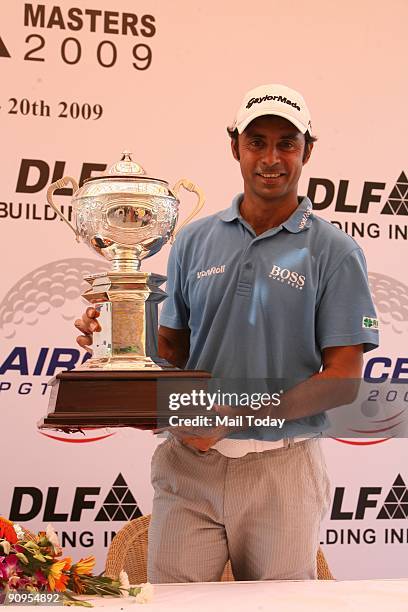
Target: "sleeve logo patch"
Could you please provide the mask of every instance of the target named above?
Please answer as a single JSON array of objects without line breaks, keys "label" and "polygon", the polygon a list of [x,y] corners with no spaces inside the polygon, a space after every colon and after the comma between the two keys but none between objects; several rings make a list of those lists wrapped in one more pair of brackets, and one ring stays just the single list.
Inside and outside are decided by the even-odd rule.
[{"label": "sleeve logo patch", "polygon": [[369,329],[378,330],[379,328],[379,322],[377,318],[367,317],[369,316],[363,316],[362,323],[363,330],[364,329]]}]

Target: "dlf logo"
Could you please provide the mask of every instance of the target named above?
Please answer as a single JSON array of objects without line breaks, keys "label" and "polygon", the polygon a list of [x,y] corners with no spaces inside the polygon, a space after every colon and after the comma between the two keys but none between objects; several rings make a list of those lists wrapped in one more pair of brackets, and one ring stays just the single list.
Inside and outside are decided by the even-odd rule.
[{"label": "dlf logo", "polygon": [[[42,515],[42,522],[80,522],[83,511],[95,509],[97,499],[101,491],[101,487],[76,487],[72,503],[64,508],[58,508],[58,501],[60,488],[51,486],[44,493],[38,487],[15,487],[9,516],[10,520],[19,522],[29,521]],[[95,521],[129,521],[142,515],[137,502],[123,477],[120,473],[115,480],[101,507],[94,518]]]},{"label": "dlf logo", "polygon": [[[336,487],[331,514],[331,520],[362,520],[365,516],[366,510],[370,508],[375,509],[378,507],[378,498],[382,492],[382,487],[361,487],[359,493],[355,509],[344,510],[343,503],[345,487]],[[402,476],[398,474],[380,509],[376,516],[377,519],[408,519],[408,490]]]},{"label": "dlf logo", "polygon": [[[376,182],[368,181],[364,182],[359,204],[348,202],[348,195],[349,181],[344,179],[340,180],[337,188],[334,182],[326,178],[311,178],[309,182],[307,195],[312,202],[314,210],[323,210],[334,204],[334,210],[337,212],[348,213],[366,213],[371,212],[370,206],[381,202],[383,194],[377,192],[383,192],[386,187],[386,182]],[[380,214],[389,215],[395,215],[408,216],[408,178],[405,172],[402,171],[397,179],[396,183],[389,193],[388,197],[382,206]]]},{"label": "dlf logo", "polygon": [[282,268],[275,264],[268,276],[273,279],[289,285],[297,289],[302,290],[305,284],[305,275],[300,275],[297,271],[292,271],[286,268]]}]

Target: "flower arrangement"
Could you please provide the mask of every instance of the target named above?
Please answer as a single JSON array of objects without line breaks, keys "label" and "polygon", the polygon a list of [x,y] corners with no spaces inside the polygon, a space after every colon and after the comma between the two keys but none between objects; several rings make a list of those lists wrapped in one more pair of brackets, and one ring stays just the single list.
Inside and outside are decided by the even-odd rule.
[{"label": "flower arrangement", "polygon": [[82,559],[74,564],[69,557],[62,558],[62,549],[59,544],[57,536],[52,526],[48,525],[47,530],[40,532],[35,536],[18,525],[0,516],[0,591],[22,591],[31,593],[52,592],[62,593],[64,605],[80,605],[92,608],[92,604],[82,599],[78,599],[77,595],[91,595],[121,597],[133,596],[138,603],[146,603],[152,600],[153,586],[149,583],[138,585],[130,585],[126,572],[120,572],[119,579],[115,580],[101,575],[93,576],[92,571],[95,564],[95,558],[91,556]]}]

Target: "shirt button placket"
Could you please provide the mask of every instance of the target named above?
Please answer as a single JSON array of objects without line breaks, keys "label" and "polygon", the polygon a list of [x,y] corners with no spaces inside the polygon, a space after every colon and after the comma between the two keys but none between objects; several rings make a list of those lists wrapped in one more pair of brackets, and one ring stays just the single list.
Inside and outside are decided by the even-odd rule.
[{"label": "shirt button placket", "polygon": [[254,266],[253,262],[248,260],[249,254],[249,249],[247,249],[242,261],[238,283],[237,292],[240,295],[247,296],[249,297],[252,291],[254,280]]}]

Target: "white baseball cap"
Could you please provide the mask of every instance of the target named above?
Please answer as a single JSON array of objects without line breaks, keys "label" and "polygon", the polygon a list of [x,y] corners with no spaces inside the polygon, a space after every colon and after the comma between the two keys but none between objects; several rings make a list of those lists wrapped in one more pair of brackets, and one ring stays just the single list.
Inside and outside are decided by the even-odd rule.
[{"label": "white baseball cap", "polygon": [[233,132],[236,128],[241,135],[250,122],[258,117],[266,115],[276,115],[285,118],[299,129],[304,135],[308,130],[311,135],[311,122],[310,113],[301,94],[294,90],[280,84],[269,84],[259,86],[246,93],[233,123],[230,128]]}]

